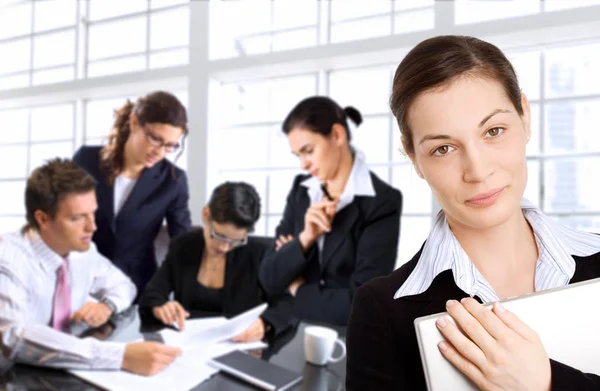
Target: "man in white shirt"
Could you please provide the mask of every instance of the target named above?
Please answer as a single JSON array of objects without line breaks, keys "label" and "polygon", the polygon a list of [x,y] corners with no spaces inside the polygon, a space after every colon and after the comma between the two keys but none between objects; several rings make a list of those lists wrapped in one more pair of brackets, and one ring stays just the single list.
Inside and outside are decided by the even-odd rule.
[{"label": "man in white shirt", "polygon": [[[0,367],[16,362],[63,368],[88,369],[122,369],[145,375],[153,375],[168,366],[182,351],[154,342],[120,343],[100,341],[92,338],[80,339],[68,333],[75,324],[83,322],[94,328],[105,324],[114,312],[120,312],[130,305],[137,291],[130,279],[97,251],[91,240],[96,227],[94,215],[97,208],[94,179],[69,160],[55,159],[34,170],[27,182],[25,197],[27,224],[21,232],[2,235],[0,239],[0,350]],[[89,300],[90,296],[98,301]]]}]

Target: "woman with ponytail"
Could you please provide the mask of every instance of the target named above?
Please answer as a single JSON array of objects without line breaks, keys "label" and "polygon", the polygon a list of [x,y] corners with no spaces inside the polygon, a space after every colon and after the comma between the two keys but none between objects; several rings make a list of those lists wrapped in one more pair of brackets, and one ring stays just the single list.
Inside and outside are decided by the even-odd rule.
[{"label": "woman with ponytail", "polygon": [[294,298],[294,311],[297,318],[339,325],[346,325],[355,290],[370,279],[390,273],[395,266],[402,206],[402,194],[384,182],[368,169],[363,154],[350,145],[351,135],[348,125],[348,117],[357,127],[362,121],[361,113],[353,107],[342,108],[329,97],[315,96],[301,101],[288,115],[283,124],[283,131],[287,136],[292,152],[299,157],[301,166],[309,175],[297,175],[288,195],[283,217],[276,231],[276,246],[265,255],[259,275],[264,288],[272,295],[288,291]]},{"label": "woman with ponytail", "polygon": [[140,295],[157,268],[153,243],[163,223],[166,218],[169,234],[172,238],[191,229],[191,221],[188,206],[188,187],[185,172],[166,159],[167,154],[181,152],[185,138],[188,134],[186,109],[175,96],[167,92],[157,91],[140,98],[134,103],[127,101],[121,109],[115,110],[115,121],[106,146],[82,146],[74,156],[73,160],[97,180],[96,192],[98,207],[95,215],[97,228],[93,238],[98,250],[133,280]]}]

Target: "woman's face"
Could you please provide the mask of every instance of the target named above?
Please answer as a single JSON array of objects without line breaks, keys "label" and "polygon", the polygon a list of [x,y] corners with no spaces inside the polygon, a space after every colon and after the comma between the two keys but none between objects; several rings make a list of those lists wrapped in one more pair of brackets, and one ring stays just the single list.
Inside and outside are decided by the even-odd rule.
[{"label": "woman's face", "polygon": [[180,140],[183,133],[183,129],[169,124],[159,123],[147,123],[141,127],[136,117],[133,113],[130,119],[131,132],[129,139],[133,145],[134,159],[138,164],[144,164],[148,169],[166,157],[169,153],[177,151],[180,146]]},{"label": "woman's face", "polygon": [[300,159],[301,168],[321,181],[325,181],[334,178],[339,169],[342,149],[347,143],[344,127],[338,124],[334,124],[330,135],[326,137],[320,134],[304,128],[293,128],[287,135],[289,143],[292,153]]},{"label": "woman's face", "polygon": [[503,223],[520,211],[520,203],[527,181],[526,146],[530,133],[530,112],[526,97],[522,95],[523,116],[519,115],[500,84],[487,78],[463,77],[444,88],[422,94],[415,100],[408,113],[408,119],[413,132],[414,153],[410,156],[418,173],[426,180],[444,211],[451,227],[458,225],[479,229],[489,228]]},{"label": "woman's face", "polygon": [[235,248],[245,244],[249,233],[247,229],[238,227],[231,223],[219,223],[211,219],[209,207],[203,208],[204,236],[206,248],[210,254],[222,256]]}]

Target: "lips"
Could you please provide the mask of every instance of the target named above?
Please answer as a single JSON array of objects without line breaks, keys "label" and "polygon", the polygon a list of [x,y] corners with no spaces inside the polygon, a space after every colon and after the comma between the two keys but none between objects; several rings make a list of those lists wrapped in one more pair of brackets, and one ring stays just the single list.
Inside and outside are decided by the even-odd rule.
[{"label": "lips", "polygon": [[465,201],[468,204],[476,206],[489,206],[495,203],[498,198],[502,195],[506,187],[498,188],[485,193],[481,193]]}]

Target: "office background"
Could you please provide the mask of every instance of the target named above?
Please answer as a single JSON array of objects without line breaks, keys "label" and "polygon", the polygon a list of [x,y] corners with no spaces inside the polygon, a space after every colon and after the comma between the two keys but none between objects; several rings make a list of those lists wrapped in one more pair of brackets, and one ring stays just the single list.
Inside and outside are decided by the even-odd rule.
[{"label": "office background", "polygon": [[600,0],[435,1],[431,0],[271,0],[210,1],[162,0],[2,0],[0,8],[0,232],[18,229],[24,222],[23,191],[26,178],[34,167],[54,156],[70,157],[81,144],[101,144],[110,129],[113,109],[154,89],[173,91],[187,106],[191,133],[176,163],[188,172],[194,224],[201,223],[200,211],[213,187],[225,180],[244,180],[255,185],[263,201],[262,215],[255,233],[272,235],[282,213],[287,193],[299,166],[279,128],[286,113],[302,98],[316,94],[329,95],[343,106],[353,105],[363,113],[365,121],[353,134],[354,145],[364,151],[372,170],[405,194],[398,265],[408,261],[425,239],[438,207],[425,182],[418,178],[408,159],[400,152],[399,131],[387,105],[393,73],[407,50],[425,38],[441,34],[469,34],[495,43],[510,56],[532,107],[532,139],[528,146],[529,183],[525,195],[548,214],[573,227],[600,232],[600,199],[596,190],[600,168]]}]

